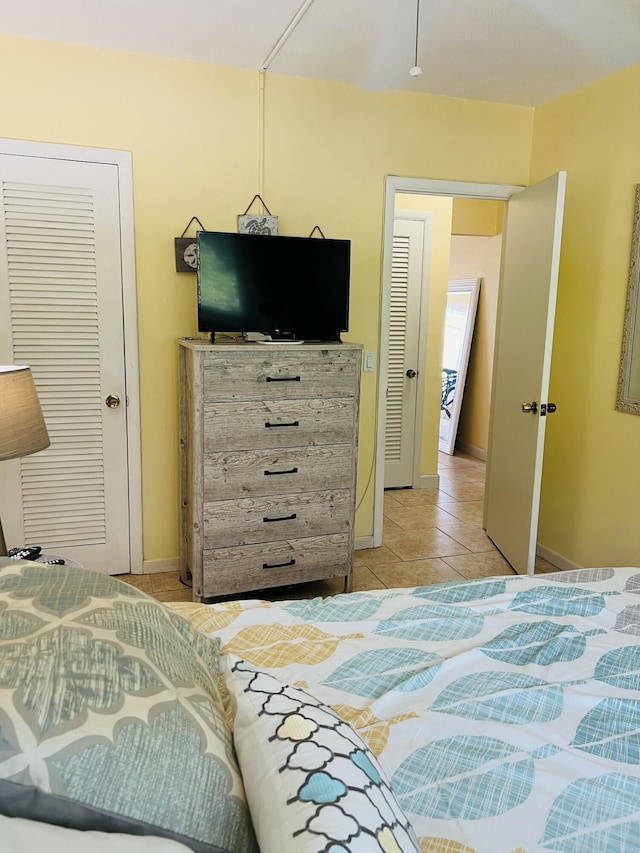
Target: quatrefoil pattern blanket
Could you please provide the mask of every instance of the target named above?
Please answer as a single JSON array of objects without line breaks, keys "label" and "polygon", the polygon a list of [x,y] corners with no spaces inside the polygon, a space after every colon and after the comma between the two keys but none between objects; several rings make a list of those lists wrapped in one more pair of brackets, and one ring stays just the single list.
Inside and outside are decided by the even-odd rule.
[{"label": "quatrefoil pattern blanket", "polygon": [[163,836],[184,842],[196,853],[242,853],[256,850],[242,783],[218,689],[218,646],[186,620],[128,584],[85,569],[46,565],[0,558],[0,814],[44,821],[81,830],[114,831]]}]

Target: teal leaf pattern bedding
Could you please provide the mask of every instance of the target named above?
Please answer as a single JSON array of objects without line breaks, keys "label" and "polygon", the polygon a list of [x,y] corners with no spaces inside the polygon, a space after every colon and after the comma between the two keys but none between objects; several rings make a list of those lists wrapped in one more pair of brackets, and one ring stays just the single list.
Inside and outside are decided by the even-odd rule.
[{"label": "teal leaf pattern bedding", "polygon": [[543,848],[571,853],[620,853],[624,851],[640,850],[640,778],[613,773],[590,779],[579,779],[569,785],[555,801],[549,813],[542,842]]},{"label": "teal leaf pattern bedding", "polygon": [[640,691],[640,645],[632,645],[615,649],[601,656],[595,665],[594,677],[597,681],[601,681],[611,686],[636,691]]},{"label": "teal leaf pattern bedding", "polygon": [[542,586],[519,593],[515,597],[511,609],[533,614],[547,616],[563,616],[567,615],[588,617],[597,615],[605,608],[605,600],[603,595],[581,587],[567,588],[564,595],[558,595],[557,587],[549,586]]},{"label": "teal leaf pattern bedding", "polygon": [[535,776],[534,763],[526,753],[502,741],[487,737],[458,736],[435,742],[417,750],[401,765],[391,778],[391,785],[408,816],[419,815],[443,819],[455,818],[474,821],[503,814],[526,801],[531,793]]},{"label": "teal leaf pattern bedding", "polygon": [[[235,602],[206,608],[213,635],[220,640],[222,657],[236,655],[252,665],[300,687],[331,708],[350,724],[374,752],[426,853],[639,853],[640,841],[640,567],[579,570],[555,574],[491,578],[406,589],[385,590],[300,602]],[[308,656],[298,650],[311,638]]]},{"label": "teal leaf pattern bedding", "polygon": [[539,722],[549,722],[559,717],[563,708],[564,688],[519,672],[488,671],[465,675],[453,682],[439,694],[432,706],[432,710],[465,717],[474,720],[491,720],[518,725]]},{"label": "teal leaf pattern bedding", "polygon": [[401,611],[390,620],[384,620],[379,623],[376,633],[385,636],[414,641],[469,639],[481,631],[484,623],[484,616],[468,608],[445,607],[437,605],[424,605]]},{"label": "teal leaf pattern bedding", "polygon": [[579,723],[573,743],[578,748],[609,759],[613,761],[631,765],[640,765],[640,700],[628,698],[609,698],[601,702],[587,714]]},{"label": "teal leaf pattern bedding", "polygon": [[433,678],[437,670],[428,664],[441,660],[438,655],[426,653],[417,649],[397,649],[393,648],[362,652],[342,664],[325,679],[325,684],[343,689],[358,696],[363,696],[373,699],[378,698],[391,690],[410,691],[426,684]]},{"label": "teal leaf pattern bedding", "polygon": [[[586,647],[586,635],[580,632],[573,625],[564,625],[549,621],[528,622],[510,626],[484,645],[481,651],[492,659],[518,666],[536,665],[547,666],[554,662],[576,660],[584,654]],[[589,634],[605,632],[598,630]]]},{"label": "teal leaf pattern bedding", "polygon": [[505,592],[508,583],[501,579],[493,579],[489,581],[452,582],[434,585],[429,587],[417,588],[414,593],[416,597],[438,602],[453,604],[468,602],[477,602],[498,596]]}]

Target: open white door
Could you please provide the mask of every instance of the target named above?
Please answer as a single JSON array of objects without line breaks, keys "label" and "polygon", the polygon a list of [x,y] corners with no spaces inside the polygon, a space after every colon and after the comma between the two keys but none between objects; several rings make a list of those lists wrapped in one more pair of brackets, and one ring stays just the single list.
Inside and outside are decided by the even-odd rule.
[{"label": "open white door", "polygon": [[484,524],[487,534],[517,572],[532,574],[534,569],[548,394],[566,178],[566,172],[561,172],[517,194],[509,200],[504,238],[498,316],[492,387],[492,402],[488,452]]}]

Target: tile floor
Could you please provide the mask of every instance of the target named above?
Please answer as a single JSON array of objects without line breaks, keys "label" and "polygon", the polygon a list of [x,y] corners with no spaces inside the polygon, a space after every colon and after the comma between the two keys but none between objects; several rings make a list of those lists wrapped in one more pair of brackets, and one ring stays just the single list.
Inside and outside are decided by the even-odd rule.
[{"label": "tile floor", "polygon": [[[485,470],[485,462],[470,456],[457,453],[452,457],[441,453],[439,461],[440,488],[420,490],[407,489],[387,490],[385,494],[383,544],[380,548],[354,551],[354,591],[398,587],[410,587],[439,582],[514,573],[510,566],[489,540],[482,528]],[[150,575],[122,575],[121,579],[145,591],[160,601],[191,601],[191,590],[182,585],[177,571]],[[336,579],[286,587],[274,590],[247,593],[243,597],[277,599],[306,598],[343,592],[343,579]],[[536,572],[557,571],[553,566],[538,558]]]}]

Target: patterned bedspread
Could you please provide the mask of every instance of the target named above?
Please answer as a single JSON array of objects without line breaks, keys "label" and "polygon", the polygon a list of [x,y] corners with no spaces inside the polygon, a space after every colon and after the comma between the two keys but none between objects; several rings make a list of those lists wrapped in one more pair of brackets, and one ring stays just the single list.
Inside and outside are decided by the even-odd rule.
[{"label": "patterned bedspread", "polygon": [[426,853],[502,853],[544,851],[615,853],[640,850],[640,567],[575,571],[534,577],[503,577],[273,604],[255,600],[214,605],[171,604],[207,633],[220,637],[223,654],[229,651],[286,682],[302,687],[335,710],[357,730],[378,757]]}]

